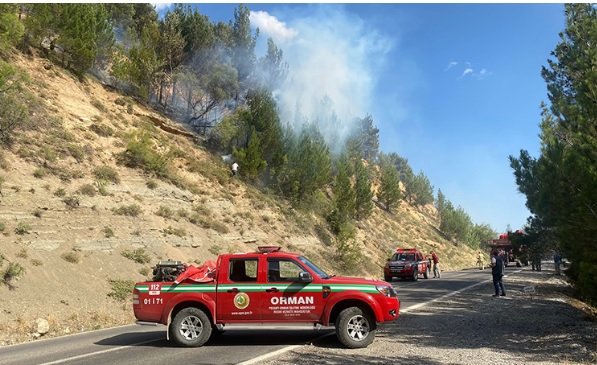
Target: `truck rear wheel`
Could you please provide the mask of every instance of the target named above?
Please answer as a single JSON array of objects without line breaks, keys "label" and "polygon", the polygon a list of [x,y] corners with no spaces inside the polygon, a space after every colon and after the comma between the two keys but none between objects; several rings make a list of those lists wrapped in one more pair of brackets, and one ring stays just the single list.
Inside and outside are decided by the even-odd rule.
[{"label": "truck rear wheel", "polygon": [[373,342],[376,332],[374,320],[360,308],[356,307],[350,307],[341,311],[337,318],[335,325],[337,337],[342,344],[348,348],[365,348]]},{"label": "truck rear wheel", "polygon": [[212,331],[212,325],[208,316],[200,309],[192,307],[188,307],[183,309],[177,313],[169,327],[170,335],[178,345],[189,347],[199,347],[206,343],[210,338]]}]

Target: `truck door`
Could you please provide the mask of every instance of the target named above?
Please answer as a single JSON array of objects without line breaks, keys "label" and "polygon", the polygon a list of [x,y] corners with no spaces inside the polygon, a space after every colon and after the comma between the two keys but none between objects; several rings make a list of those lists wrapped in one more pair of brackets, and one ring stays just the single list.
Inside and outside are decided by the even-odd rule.
[{"label": "truck door", "polygon": [[297,262],[291,259],[281,258],[267,258],[267,277],[265,282],[262,306],[262,320],[265,322],[286,322],[290,321],[303,322],[315,322],[320,318],[323,305],[323,295],[321,285],[321,280],[318,276],[313,276],[313,281],[309,282],[301,282],[299,278],[300,272],[310,272]]},{"label": "truck door", "polygon": [[425,272],[425,261],[421,253],[417,252],[415,255],[415,258],[417,262],[417,268],[419,273],[421,274]]},{"label": "truck door", "polygon": [[260,312],[262,288],[258,280],[258,257],[249,258],[243,257],[241,258],[232,258],[220,268],[226,272],[220,273],[217,291],[217,317],[219,322],[230,323],[249,322],[261,320]]}]

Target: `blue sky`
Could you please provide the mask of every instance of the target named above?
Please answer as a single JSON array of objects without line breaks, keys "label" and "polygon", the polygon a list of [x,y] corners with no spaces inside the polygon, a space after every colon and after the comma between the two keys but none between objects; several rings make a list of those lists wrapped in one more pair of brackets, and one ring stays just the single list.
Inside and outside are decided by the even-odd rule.
[{"label": "blue sky", "polygon": [[[283,51],[290,66],[295,89],[284,92],[289,102],[295,98],[308,104],[307,96],[323,90],[331,97],[338,112],[362,116],[370,113],[380,131],[381,151],[396,152],[407,159],[415,172],[423,171],[435,187],[440,189],[455,206],[462,206],[476,223],[488,223],[497,231],[505,231],[507,224],[516,229],[523,226],[529,213],[525,206],[525,197],[518,192],[508,160],[509,155],[518,155],[520,149],[526,149],[536,157],[539,147],[540,102],[547,101],[546,85],[539,73],[558,41],[565,24],[563,5],[558,4],[305,4],[247,4],[252,13],[252,24],[260,25],[259,52],[270,35]],[[198,10],[214,21],[230,21],[237,4],[198,4]],[[301,87],[301,94],[296,94],[297,85]],[[315,89],[309,89],[309,84],[317,85]]]}]

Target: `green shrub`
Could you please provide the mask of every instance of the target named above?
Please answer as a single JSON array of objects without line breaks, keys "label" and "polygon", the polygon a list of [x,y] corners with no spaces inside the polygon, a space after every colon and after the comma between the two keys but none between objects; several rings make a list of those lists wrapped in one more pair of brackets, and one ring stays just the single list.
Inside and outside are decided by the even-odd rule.
[{"label": "green shrub", "polygon": [[36,168],[38,169],[34,170],[33,175],[36,178],[40,178],[40,179],[46,176],[47,172],[44,168]]},{"label": "green shrub", "polygon": [[85,158],[85,154],[86,156],[85,150],[81,147],[75,144],[69,144],[67,147],[69,154],[78,162],[82,162]]},{"label": "green shrub", "polygon": [[111,227],[107,226],[106,225],[103,229],[104,236],[107,238],[115,237],[113,236],[115,235]]},{"label": "green shrub", "polygon": [[106,295],[109,297],[119,301],[124,302],[132,298],[132,294],[135,284],[133,280],[109,279],[108,281],[111,287],[111,291]]},{"label": "green shrub", "polygon": [[129,250],[125,250],[121,252],[121,255],[131,260],[140,264],[150,263],[151,259],[148,254],[147,254],[143,248],[139,248],[131,251]]},{"label": "green shrub", "polygon": [[162,177],[166,177],[169,175],[168,170],[168,165],[170,158],[169,154],[164,155],[155,150],[153,142],[150,133],[146,130],[134,133],[128,136],[128,140],[126,150],[120,154],[119,158],[127,167],[136,168],[140,168],[148,172],[154,173],[158,176]]},{"label": "green shrub", "polygon": [[116,170],[109,166],[106,165],[98,167],[94,170],[94,175],[95,175],[97,179],[102,180],[113,182],[113,183],[117,184],[121,181],[120,180],[119,176]]},{"label": "green shrub", "polygon": [[43,263],[41,260],[37,259],[31,259],[30,261],[32,265],[36,266],[40,266],[44,264]]},{"label": "green shrub", "polygon": [[79,253],[72,251],[60,255],[66,261],[74,264],[79,263],[80,259]]},{"label": "green shrub", "polygon": [[32,213],[32,215],[38,218],[41,218],[42,217],[43,211],[40,209],[35,209]]},{"label": "green shrub", "polygon": [[118,208],[112,210],[114,214],[121,215],[136,217],[140,214],[141,214],[142,211],[140,206],[136,204],[133,204],[129,205],[124,205]]},{"label": "green shrub", "polygon": [[186,231],[182,228],[174,228],[170,226],[166,227],[168,228],[163,229],[163,233],[166,235],[175,235],[181,237],[187,236],[186,235]]},{"label": "green shrub", "polygon": [[14,231],[15,231],[16,234],[20,235],[29,234],[31,229],[31,226],[28,224],[24,222],[19,222],[17,226]]},{"label": "green shrub", "polygon": [[114,131],[110,126],[100,123],[96,124],[93,124],[88,128],[92,131],[98,135],[102,137],[109,137],[113,135]]},{"label": "green shrub", "polygon": [[191,223],[195,224],[207,229],[212,229],[219,233],[224,234],[229,233],[229,229],[228,226],[215,220],[208,216],[203,216],[199,214],[194,214],[188,219]]},{"label": "green shrub", "polygon": [[66,194],[66,192],[64,188],[60,188],[58,189],[54,192],[54,194],[55,196],[60,197],[64,197]]},{"label": "green shrub", "polygon": [[160,206],[158,210],[154,213],[157,215],[167,219],[171,219],[173,217],[174,213],[174,212],[171,208],[164,206]]},{"label": "green shrub", "polygon": [[6,228],[6,226],[4,222],[0,222],[0,232],[4,232],[4,231]]},{"label": "green shrub", "polygon": [[100,195],[105,196],[109,195],[108,191],[107,190],[107,182],[108,181],[99,179],[95,181],[95,183],[97,190]]},{"label": "green shrub", "polygon": [[104,112],[108,112],[108,110],[102,102],[95,98],[93,98],[90,103],[100,111],[106,113]]},{"label": "green shrub", "polygon": [[146,267],[141,267],[143,268],[139,269],[139,273],[144,276],[150,275],[149,274],[151,271],[152,270]]},{"label": "green shrub", "polygon": [[76,196],[72,195],[72,196],[65,197],[62,201],[69,209],[74,209],[78,207],[79,207],[80,203],[79,198]]},{"label": "green shrub", "polygon": [[10,289],[14,289],[14,286],[12,284],[13,281],[17,280],[24,275],[26,271],[23,266],[16,262],[11,262],[6,269],[2,275],[2,279],[5,285],[8,285]]},{"label": "green shrub", "polygon": [[90,184],[84,184],[79,188],[79,192],[84,195],[86,195],[92,197],[96,195],[96,190],[94,186]]},{"label": "green shrub", "polygon": [[208,251],[214,255],[219,255],[222,251],[222,247],[216,244],[209,247]]},{"label": "green shrub", "polygon": [[150,180],[148,181],[147,181],[146,185],[149,189],[153,190],[153,189],[157,188],[157,182],[154,180]]},{"label": "green shrub", "polygon": [[127,102],[126,98],[123,97],[119,97],[115,99],[114,103],[120,106],[125,106]]}]

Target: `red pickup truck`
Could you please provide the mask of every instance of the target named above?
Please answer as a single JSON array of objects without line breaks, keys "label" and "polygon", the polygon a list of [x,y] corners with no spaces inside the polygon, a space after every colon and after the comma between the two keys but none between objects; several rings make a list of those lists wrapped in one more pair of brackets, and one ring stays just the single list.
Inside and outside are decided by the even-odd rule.
[{"label": "red pickup truck", "polygon": [[418,249],[412,248],[397,248],[392,257],[388,259],[385,267],[384,268],[384,279],[390,283],[393,277],[407,278],[417,282],[420,274],[426,279],[429,279],[430,268],[427,260],[423,256],[423,255]]},{"label": "red pickup truck", "polygon": [[398,319],[400,303],[396,293],[388,283],[378,280],[336,276],[327,274],[303,256],[280,251],[280,247],[260,247],[258,252],[242,254],[224,254],[219,256],[215,265],[194,269],[197,274],[189,274],[191,270],[185,265],[178,265],[178,268],[156,266],[154,273],[170,270],[179,275],[173,280],[175,275],[165,275],[167,282],[161,274],[152,281],[136,283],[133,294],[133,307],[136,318],[143,324],[150,322],[168,325],[168,338],[184,346],[200,346],[207,342],[213,331],[223,331],[228,326],[283,325],[308,325],[312,328],[335,325],[338,340],[348,348],[360,348],[368,346],[374,340],[377,324]]}]

